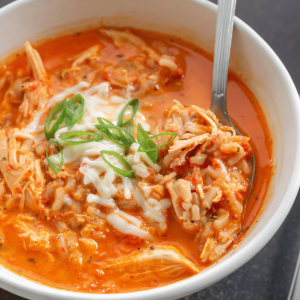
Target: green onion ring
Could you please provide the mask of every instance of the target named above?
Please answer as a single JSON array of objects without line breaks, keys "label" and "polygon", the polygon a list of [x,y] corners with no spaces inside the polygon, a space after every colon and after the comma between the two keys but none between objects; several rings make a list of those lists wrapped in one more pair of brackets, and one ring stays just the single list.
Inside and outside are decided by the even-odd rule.
[{"label": "green onion ring", "polygon": [[[138,150],[138,152],[147,152],[145,153],[156,151],[166,146],[172,142],[178,135],[178,133],[176,132],[163,132],[158,134],[157,134],[150,137],[144,141],[143,141]],[[145,148],[145,145],[147,145],[147,143],[155,138],[160,136],[164,136],[165,135],[173,136],[173,138],[165,144],[160,146],[156,146],[155,148]]]},{"label": "green onion ring", "polygon": [[[143,144],[144,141],[149,139],[150,138],[149,134],[145,131],[140,123],[139,123],[137,127],[137,139],[139,143],[139,144]],[[156,163],[157,161],[158,155],[158,151],[152,151],[154,152],[150,152],[146,153],[147,155],[153,163]],[[154,141],[153,140],[149,140],[145,145],[147,148],[152,149],[156,147],[156,145]]]},{"label": "green onion ring", "polygon": [[[115,125],[102,124],[100,125],[95,125],[95,126],[98,130],[103,131],[106,129],[113,129],[117,131],[121,136],[117,136],[113,134],[112,133],[113,137],[112,140],[114,140],[116,136],[118,138],[114,141],[118,144],[122,146],[125,146],[130,145],[135,142],[136,142],[133,136],[127,131],[123,128],[115,126]],[[128,135],[128,138],[126,138],[122,131],[125,132],[126,135]],[[119,143],[119,141],[121,141],[124,143]],[[109,134],[111,134],[110,131]]]},{"label": "green onion ring", "polygon": [[[122,140],[122,137],[119,136],[112,133],[107,129],[102,129],[101,131],[105,133],[109,138],[111,138],[110,136],[114,137],[113,138],[113,139]],[[113,124],[113,123],[108,120],[104,118],[99,117],[97,118],[98,122],[102,125],[106,125],[105,124],[106,121],[107,125],[111,125],[117,127],[117,126]]]},{"label": "green onion ring", "polygon": [[[97,118],[100,124],[101,125],[95,125],[95,127],[99,130],[103,132],[113,141],[117,144],[121,146],[130,146],[131,144],[136,142],[136,141],[132,135],[127,131],[123,128],[115,126],[114,124],[107,120],[103,118]],[[116,131],[119,135],[114,134],[109,131],[108,129],[112,129]],[[109,124],[104,124],[104,121],[108,123]],[[123,133],[124,131],[125,135]]]},{"label": "green onion ring", "polygon": [[126,126],[125,130],[129,132],[131,136],[132,135],[133,137],[133,126],[130,124]]},{"label": "green onion ring", "polygon": [[[51,138],[48,142],[46,150],[46,155],[47,161],[52,170],[56,173],[59,173],[62,168],[64,161],[63,153],[60,145],[57,141]],[[52,163],[49,158],[48,153],[49,147],[51,143],[55,143],[59,148],[60,152],[61,160],[60,166],[58,168],[52,164]]]},{"label": "green onion ring", "polygon": [[[104,138],[99,134],[94,132],[86,131],[72,131],[74,132],[70,132],[60,135],[59,138],[68,144],[72,145],[76,145],[80,144],[87,143],[94,141],[98,142],[102,140]],[[87,140],[77,141],[69,141],[68,139],[76,137],[85,136],[89,136],[87,135],[95,136],[92,138]]]},{"label": "green onion ring", "polygon": [[[81,94],[77,94],[66,102],[65,108],[66,116],[65,122],[69,130],[77,123],[80,121],[84,113],[84,106],[85,102],[84,99]],[[78,102],[80,104],[75,104]]]},{"label": "green onion ring", "polygon": [[[47,139],[48,140],[51,138],[53,138],[55,133],[59,128],[59,127],[63,122],[65,118],[65,109],[66,99],[64,99],[55,106],[52,109],[48,117],[45,122],[44,127],[44,132]],[[49,128],[54,117],[61,112],[61,114],[57,119],[51,128]]]},{"label": "green onion ring", "polygon": [[[130,100],[124,107],[118,117],[118,120],[117,125],[120,127],[126,126],[128,124],[133,120],[139,108],[139,99],[137,98]],[[132,110],[132,115],[129,120],[128,120],[124,122],[124,116],[126,109],[130,106],[131,106],[133,111]]]},{"label": "green onion ring", "polygon": [[[124,157],[121,156],[121,155],[114,151],[110,151],[102,150],[100,153],[104,161],[116,172],[122,176],[125,177],[133,178],[134,176],[134,172],[133,172],[131,167]],[[105,154],[107,155],[111,155],[118,159],[124,167],[126,167],[130,170],[125,170],[118,168],[110,163],[104,156]]]}]

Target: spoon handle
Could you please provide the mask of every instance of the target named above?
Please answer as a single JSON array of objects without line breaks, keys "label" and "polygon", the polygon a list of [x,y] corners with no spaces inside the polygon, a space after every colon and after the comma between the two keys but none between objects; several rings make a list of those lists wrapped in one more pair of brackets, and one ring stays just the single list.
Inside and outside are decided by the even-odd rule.
[{"label": "spoon handle", "polygon": [[300,264],[300,252],[299,252],[297,261],[296,265],[292,282],[287,300],[295,300],[299,299],[300,295],[300,278],[299,274]]},{"label": "spoon handle", "polygon": [[233,28],[236,3],[236,0],[218,0],[218,4],[217,21],[216,27],[215,46],[214,53],[213,72],[212,95],[211,109],[217,116],[222,114],[217,113],[221,108],[225,116],[226,120],[220,120],[220,122],[224,121],[225,125],[228,121],[231,123],[228,117],[227,108],[226,98],[227,84],[229,61]]}]

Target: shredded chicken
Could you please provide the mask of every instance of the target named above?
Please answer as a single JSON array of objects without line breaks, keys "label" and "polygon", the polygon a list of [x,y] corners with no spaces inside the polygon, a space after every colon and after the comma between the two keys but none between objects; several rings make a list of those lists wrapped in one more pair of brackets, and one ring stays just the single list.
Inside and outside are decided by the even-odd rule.
[{"label": "shredded chicken", "polygon": [[44,67],[43,63],[39,54],[35,49],[33,49],[29,42],[25,42],[25,52],[28,59],[28,64],[30,69],[33,73],[33,80],[23,83],[24,88],[25,92],[23,101],[19,108],[20,114],[17,121],[28,121],[33,117],[34,111],[40,109],[46,102],[49,94],[48,89],[48,83],[47,74]]},{"label": "shredded chicken", "polygon": [[128,30],[124,31],[119,31],[112,29],[100,29],[101,33],[110,37],[114,40],[115,45],[118,47],[132,47],[136,48],[141,51],[146,51],[149,55],[149,56],[157,61],[160,59],[159,55],[152,49],[148,47],[144,41],[140,38],[133,34]]},{"label": "shredded chicken", "polygon": [[95,56],[97,52],[98,52],[100,48],[99,45],[96,45],[92,47],[79,54],[69,60],[74,60],[72,64],[72,67],[73,69],[77,67],[85,61],[85,60],[90,59],[94,56]]},{"label": "shredded chicken", "polygon": [[[137,252],[121,260],[115,260],[110,263],[103,266],[106,270],[113,271],[117,271],[120,275],[125,273],[131,276],[147,276],[149,279],[153,277],[164,278],[178,276],[183,273],[188,271],[192,274],[196,274],[200,271],[199,267],[198,267],[184,256],[178,249],[173,246],[169,245],[159,245],[154,248]],[[124,277],[123,280],[127,280],[127,277]]]},{"label": "shredded chicken", "polygon": [[[183,106],[176,100],[174,105],[168,108],[166,126],[160,131],[178,131],[178,136],[167,148],[167,154],[163,159],[163,164],[169,168],[169,173],[163,177],[159,175],[157,179],[169,192],[174,210],[179,222],[184,229],[192,233],[198,233],[202,241],[206,243],[202,251],[201,258],[203,262],[214,261],[225,252],[230,243],[220,241],[220,245],[224,243],[223,249],[219,244],[218,239],[209,240],[209,236],[204,235],[206,224],[212,223],[215,231],[215,237],[222,236],[224,228],[232,228],[240,224],[243,209],[243,205],[237,200],[236,195],[243,198],[248,188],[248,183],[244,176],[251,172],[250,164],[244,158],[251,153],[247,137],[236,136],[230,128],[222,126],[212,112],[203,110],[195,106],[187,107]],[[187,171],[181,168],[187,163],[190,167]],[[216,204],[221,205],[221,211],[215,208]],[[229,212],[234,214],[235,218],[231,220]],[[189,133],[194,135],[186,139]],[[233,240],[233,234],[229,239]]]}]

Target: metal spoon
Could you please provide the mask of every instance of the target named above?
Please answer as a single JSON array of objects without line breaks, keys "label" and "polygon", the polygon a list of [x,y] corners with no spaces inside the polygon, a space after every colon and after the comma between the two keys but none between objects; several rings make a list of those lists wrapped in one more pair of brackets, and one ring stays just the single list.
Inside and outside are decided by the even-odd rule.
[{"label": "metal spoon", "polygon": [[[238,135],[243,135],[233,124],[228,114],[226,97],[228,72],[230,53],[235,10],[236,6],[236,0],[218,0],[218,6],[216,30],[214,54],[213,69],[212,96],[211,105],[210,109],[218,118],[221,124],[233,127]],[[255,170],[255,158],[253,153],[251,160],[252,167],[252,171],[249,194],[253,186]]]},{"label": "metal spoon", "polygon": [[293,278],[292,283],[290,287],[290,289],[287,300],[296,300],[300,298],[300,278],[299,274],[300,264],[300,252],[299,252],[297,261],[295,269]]}]

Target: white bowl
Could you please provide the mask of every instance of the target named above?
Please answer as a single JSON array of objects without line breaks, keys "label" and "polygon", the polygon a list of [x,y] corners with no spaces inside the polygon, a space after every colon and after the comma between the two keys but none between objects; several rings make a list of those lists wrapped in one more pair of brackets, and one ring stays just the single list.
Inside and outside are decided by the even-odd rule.
[{"label": "white bowl", "polygon": [[[74,299],[125,300],[176,299],[200,290],[222,279],[250,260],[272,237],[285,219],[295,199],[300,183],[300,109],[297,91],[286,69],[273,51],[254,31],[236,17],[231,56],[231,68],[248,79],[247,84],[259,101],[265,113],[274,141],[274,160],[276,168],[264,206],[256,224],[252,226],[246,237],[235,250],[230,252],[218,262],[197,275],[163,287],[144,291],[124,294],[85,294],[61,290],[41,285],[21,277],[3,268],[0,269],[0,287],[26,298],[40,300],[61,299],[76,300]],[[80,29],[88,24],[99,25],[130,26],[174,34],[199,45],[206,51],[213,52],[217,6],[205,0],[94,0],[21,0],[0,9],[0,56],[3,58],[13,51],[23,46],[26,40],[34,41],[62,31],[62,25],[65,31]]]}]

